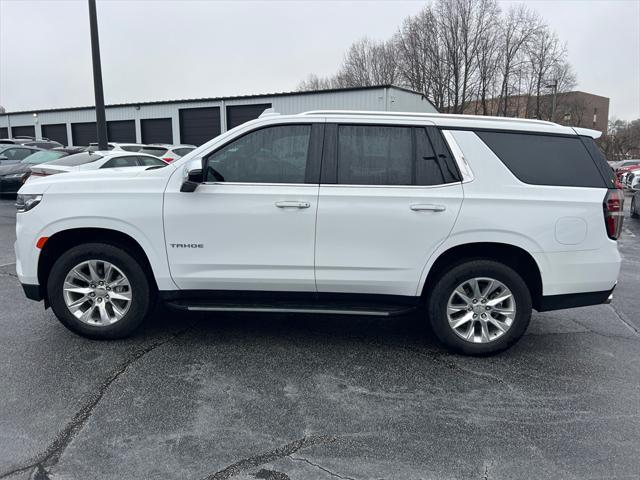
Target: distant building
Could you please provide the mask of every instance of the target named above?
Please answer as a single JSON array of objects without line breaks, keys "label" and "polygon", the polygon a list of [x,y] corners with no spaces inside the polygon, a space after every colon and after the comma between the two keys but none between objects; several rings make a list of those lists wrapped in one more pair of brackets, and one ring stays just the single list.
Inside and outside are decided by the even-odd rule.
[{"label": "distant building", "polygon": [[[280,114],[295,114],[311,110],[327,109],[334,110],[370,110],[432,113],[438,111],[422,94],[403,88],[383,85],[379,86],[224,97],[144,102],[110,105],[106,105],[107,133],[109,141],[132,143],[184,143],[200,145],[222,133],[247,121],[257,118],[265,109],[272,108]],[[0,113],[0,138],[22,135],[33,136],[37,138],[46,137],[66,145],[84,146],[97,141],[95,107],[73,107],[71,108],[47,109]]]},{"label": "distant building", "polygon": [[[553,121],[560,124],[600,130],[603,134],[607,132],[609,111],[609,98],[579,91],[557,93],[555,117],[552,119],[553,94],[539,96],[540,104],[539,109],[541,119]],[[518,95],[507,98],[507,117],[535,118],[538,110],[538,100],[536,96]],[[480,101],[469,102],[464,109],[464,114],[478,114],[497,115],[499,98],[492,98],[485,101],[484,109]]]}]

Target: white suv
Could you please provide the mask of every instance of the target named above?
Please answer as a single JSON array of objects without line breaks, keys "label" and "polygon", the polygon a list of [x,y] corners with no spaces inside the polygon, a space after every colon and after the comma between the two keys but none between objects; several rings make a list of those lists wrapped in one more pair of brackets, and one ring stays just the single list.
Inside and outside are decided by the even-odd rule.
[{"label": "white suv", "polygon": [[437,337],[452,350],[469,354],[488,354],[512,346],[526,332],[532,309],[541,311],[609,302],[619,272],[620,258],[616,242],[621,230],[623,197],[614,187],[614,175],[592,140],[600,133],[541,121],[452,115],[375,112],[317,111],[287,116],[268,114],[228,131],[164,168],[130,172],[84,172],[41,178],[22,187],[18,201],[16,256],[18,276],[29,299],[43,300],[70,330],[90,338],[119,338],[133,333],[157,299],[185,311],[281,312],[392,316],[423,307]]}]

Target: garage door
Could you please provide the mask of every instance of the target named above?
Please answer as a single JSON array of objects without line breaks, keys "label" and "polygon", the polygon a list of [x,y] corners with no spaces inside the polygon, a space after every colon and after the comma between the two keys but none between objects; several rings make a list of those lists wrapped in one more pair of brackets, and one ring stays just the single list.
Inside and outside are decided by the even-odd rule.
[{"label": "garage door", "polygon": [[97,127],[95,122],[86,122],[84,123],[75,123],[71,125],[72,133],[72,145],[77,146],[87,146],[93,142],[97,142]]},{"label": "garage door", "polygon": [[107,137],[109,142],[132,143],[136,143],[135,122],[134,120],[124,120],[120,121],[107,121]]},{"label": "garage door", "polygon": [[7,138],[8,136],[8,128],[6,127],[0,127],[0,138]]},{"label": "garage door", "polygon": [[217,107],[209,107],[205,108],[179,109],[180,129],[180,142],[186,144],[201,145],[220,134],[221,130],[220,123],[220,109]]},{"label": "garage door", "polygon": [[161,118],[157,119],[145,119],[141,120],[141,129],[142,143],[150,144],[151,143],[166,143],[171,144],[173,143],[172,120],[171,118]]},{"label": "garage door", "polygon": [[22,136],[26,136],[35,137],[35,127],[33,126],[12,126],[12,129],[11,127],[13,137]]},{"label": "garage door", "polygon": [[65,146],[68,145],[68,141],[66,124],[51,124],[47,125],[42,125],[42,136],[58,142]]},{"label": "garage door", "polygon": [[248,121],[258,118],[266,109],[271,108],[271,104],[256,104],[252,105],[229,106],[226,108],[227,120],[227,129],[230,129],[240,125]]}]

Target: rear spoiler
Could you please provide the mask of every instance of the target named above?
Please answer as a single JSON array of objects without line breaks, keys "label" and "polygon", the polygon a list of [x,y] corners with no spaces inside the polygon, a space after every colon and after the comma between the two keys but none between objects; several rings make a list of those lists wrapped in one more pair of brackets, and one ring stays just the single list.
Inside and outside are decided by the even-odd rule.
[{"label": "rear spoiler", "polygon": [[575,132],[580,136],[586,136],[595,139],[599,138],[602,134],[603,133],[597,130],[596,130],[578,127],[572,127]]}]

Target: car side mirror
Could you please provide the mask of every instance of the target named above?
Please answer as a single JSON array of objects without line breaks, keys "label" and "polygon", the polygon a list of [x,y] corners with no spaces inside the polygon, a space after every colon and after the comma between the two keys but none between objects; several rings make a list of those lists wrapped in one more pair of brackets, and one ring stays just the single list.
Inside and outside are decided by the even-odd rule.
[{"label": "car side mirror", "polygon": [[5,160],[7,160],[7,157],[3,155],[0,155],[0,161]]},{"label": "car side mirror", "polygon": [[197,188],[204,180],[203,172],[202,168],[193,169],[185,171],[185,176],[182,184],[180,190],[182,192],[194,192]]}]

